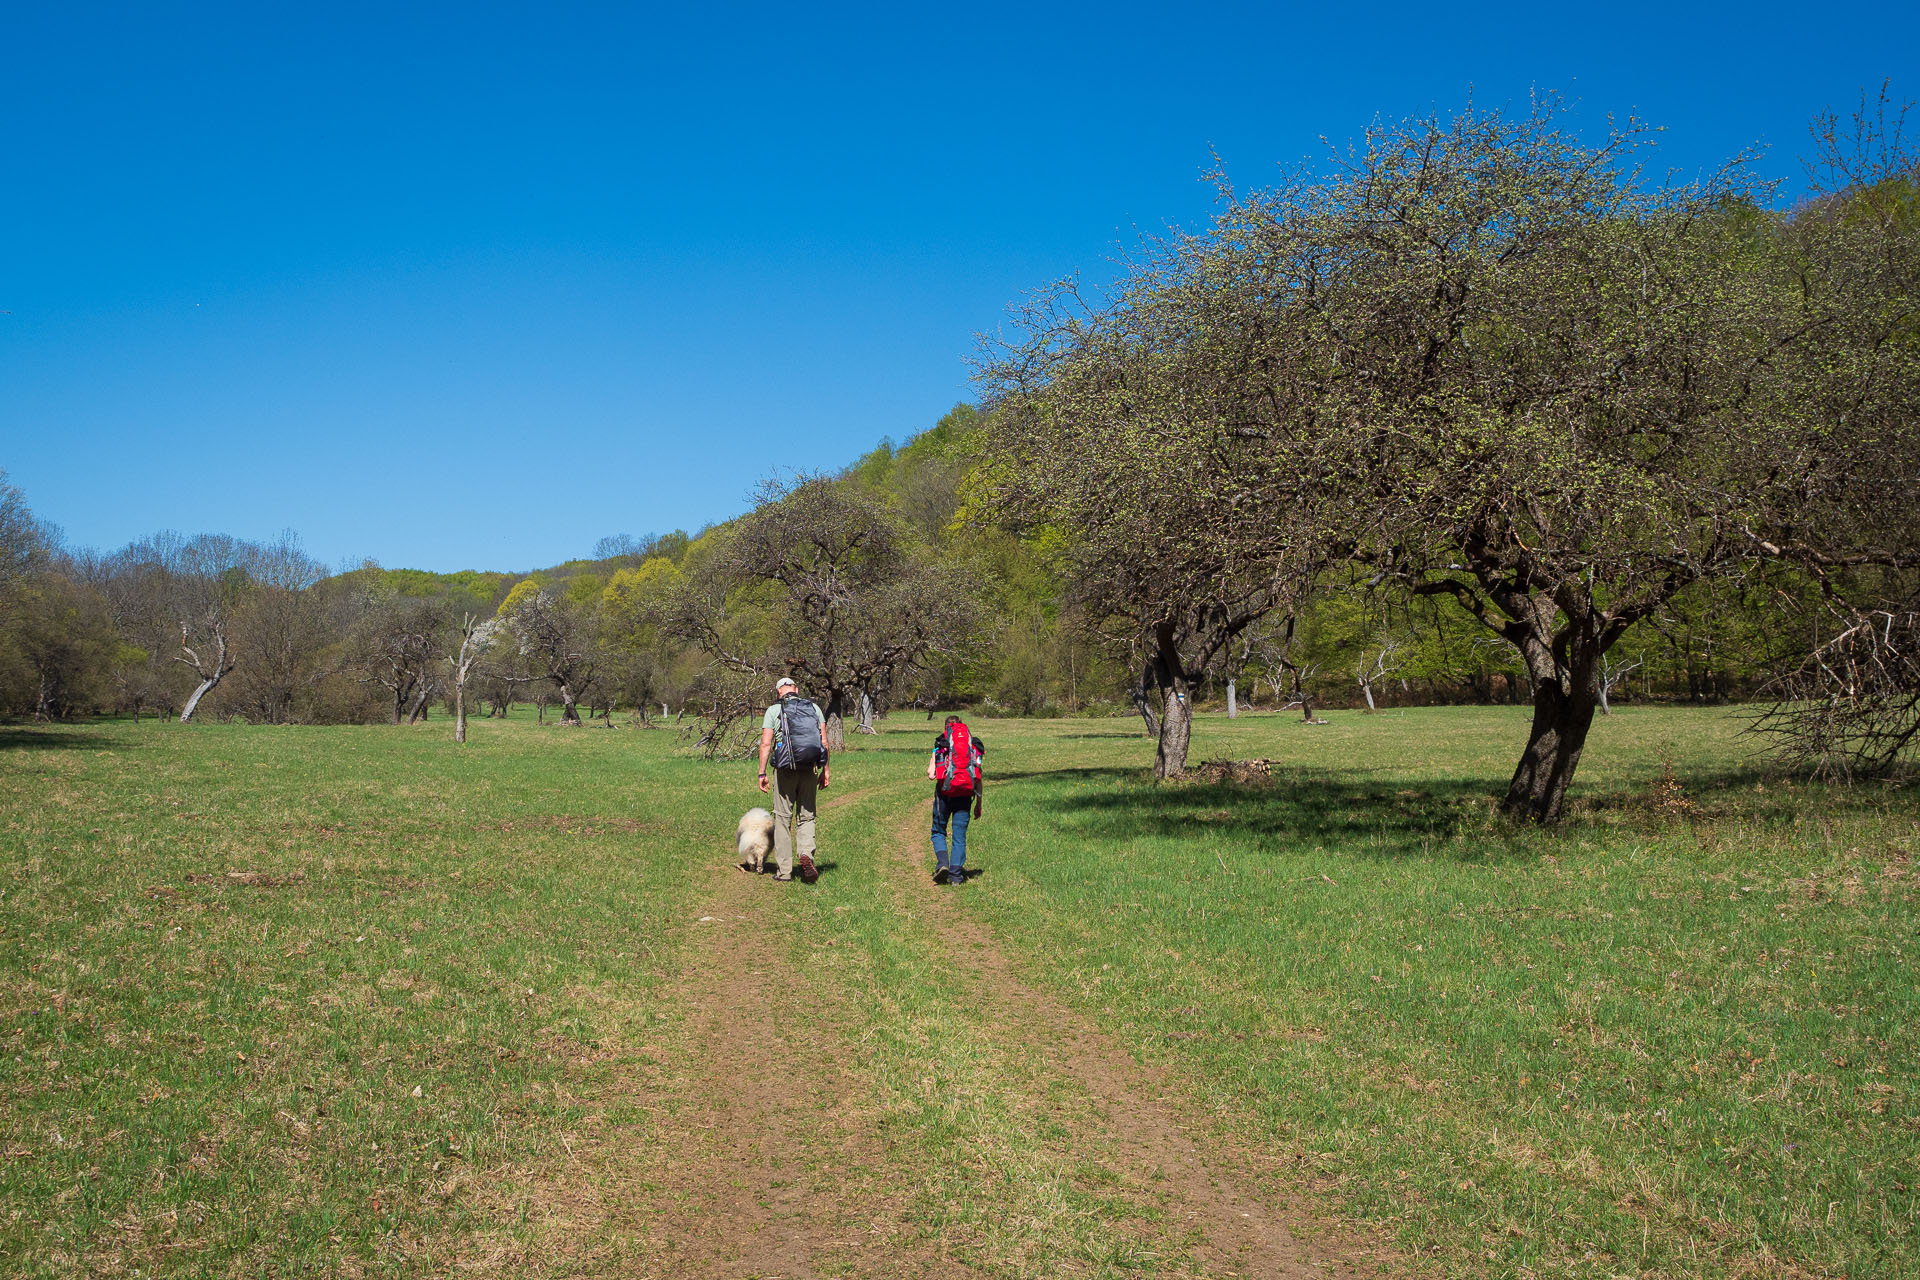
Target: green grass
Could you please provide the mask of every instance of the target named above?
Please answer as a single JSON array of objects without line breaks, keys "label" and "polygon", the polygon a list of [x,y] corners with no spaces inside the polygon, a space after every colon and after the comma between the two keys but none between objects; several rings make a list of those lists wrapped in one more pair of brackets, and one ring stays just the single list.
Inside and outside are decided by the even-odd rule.
[{"label": "green grass", "polygon": [[[1758,769],[1726,712],[1628,709],[1598,726],[1562,830],[1513,830],[1490,809],[1525,732],[1519,709],[1434,709],[1301,725],[1293,717],[1202,718],[1194,758],[1271,756],[1269,785],[1151,785],[1150,748],[1131,721],[981,721],[992,781],[969,859],[987,873],[959,894],[1035,983],[1088,1014],[1144,1058],[1169,1065],[1228,1138],[1260,1147],[1324,1204],[1447,1275],[1920,1275],[1914,880],[1920,801],[1911,790],[1793,786]],[[0,1265],[5,1274],[440,1274],[470,1255],[474,1239],[535,1230],[503,1196],[593,1123],[644,1145],[650,1115],[602,1059],[677,1041],[663,983],[679,970],[701,879],[751,795],[742,769],[683,758],[671,735],[479,722],[465,752],[438,722],[422,729],[127,725],[0,729]],[[880,789],[822,818],[827,879],[773,899],[790,958],[838,996],[822,1034],[862,1081],[907,1226],[990,1275],[1178,1272],[1169,1242],[1141,1234],[1092,1157],[1068,1141],[1092,1107],[982,1004],[922,922],[890,855],[906,805],[924,806],[924,727],[911,716],[836,762],[836,791]],[[1649,790],[1669,762],[1685,794]]]},{"label": "green grass", "polygon": [[75,730],[9,731],[0,769],[0,1270],[12,1274],[106,1274],[154,1269],[217,1274],[329,1273],[336,1259],[405,1260],[407,1270],[444,1271],[446,1251],[468,1229],[475,1172],[535,1158],[564,1129],[572,1103],[554,1088],[568,1065],[608,1034],[605,993],[620,991],[627,1016],[646,1017],[645,993],[669,970],[687,893],[686,847],[732,821],[717,775],[695,763],[638,759],[633,735],[552,732],[481,722],[463,753],[441,731],[100,725]]},{"label": "green grass", "polygon": [[[1761,776],[1725,713],[1630,710],[1600,724],[1590,748],[1574,819],[1558,832],[1514,831],[1489,808],[1523,734],[1523,713],[1498,708],[1336,716],[1325,729],[1278,718],[1203,722],[1195,756],[1273,756],[1271,786],[1143,786],[1136,744],[1099,739],[1064,769],[1046,727],[991,726],[998,771],[1030,774],[1001,793],[987,837],[993,889],[979,905],[1043,978],[1151,1055],[1180,1064],[1251,1133],[1297,1153],[1303,1170],[1359,1218],[1386,1223],[1410,1252],[1435,1252],[1459,1274],[1775,1274],[1784,1262],[1846,1276],[1920,1274],[1915,1231],[1920,1158],[1913,1064],[1920,1059],[1912,857],[1920,840],[1912,791],[1810,789]],[[1657,805],[1648,790],[1665,759],[1692,794]]]}]

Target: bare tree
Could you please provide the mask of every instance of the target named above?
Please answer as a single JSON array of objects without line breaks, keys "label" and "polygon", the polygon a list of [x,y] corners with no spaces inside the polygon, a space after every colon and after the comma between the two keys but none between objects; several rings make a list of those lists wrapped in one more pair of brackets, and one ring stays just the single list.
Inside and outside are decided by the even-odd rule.
[{"label": "bare tree", "polygon": [[444,609],[437,601],[404,597],[376,603],[361,622],[355,646],[361,683],[377,685],[386,690],[390,724],[416,723],[440,686],[438,664],[447,625]]},{"label": "bare tree", "polygon": [[690,740],[708,758],[745,759],[757,749],[760,727],[759,714],[764,703],[766,684],[765,674],[749,667],[739,668],[716,662],[703,670],[690,695],[705,712],[681,731],[683,740]]},{"label": "bare tree", "polygon": [[1355,669],[1356,679],[1363,693],[1369,714],[1377,710],[1373,690],[1376,683],[1391,678],[1403,664],[1401,645],[1396,639],[1386,638],[1369,654],[1363,651]]},{"label": "bare tree", "polygon": [[707,563],[689,576],[666,613],[669,632],[696,642],[726,668],[764,682],[775,672],[792,673],[810,696],[823,700],[828,745],[835,750],[844,745],[844,722],[862,691],[888,688],[930,662],[959,651],[971,638],[976,606],[972,585],[953,566],[926,554],[913,544],[909,530],[880,501],[845,483],[820,476],[801,476],[789,483],[768,481],[755,508],[728,531]]},{"label": "bare tree", "polygon": [[1290,656],[1283,656],[1280,660],[1281,668],[1286,674],[1289,687],[1287,700],[1279,709],[1283,711],[1295,706],[1301,707],[1303,723],[1317,725],[1328,723],[1316,714],[1312,699],[1311,682],[1318,672],[1318,664],[1294,659]]},{"label": "bare tree", "polygon": [[481,622],[472,612],[463,616],[460,632],[462,640],[457,651],[445,658],[452,671],[456,743],[464,744],[467,739],[466,691],[471,677],[505,625],[497,618]]},{"label": "bare tree", "polygon": [[174,661],[191,671],[197,682],[181,711],[180,722],[189,723],[200,704],[238,665],[239,655],[233,640],[236,617],[258,585],[267,556],[259,546],[223,535],[200,535],[189,540],[169,531],[130,545],[121,554],[125,561],[149,572],[162,594],[162,608],[177,632],[178,648]]},{"label": "bare tree", "polygon": [[1304,723],[1323,724],[1314,711],[1311,683],[1319,671],[1320,664],[1303,655],[1299,612],[1291,610],[1285,614],[1267,619],[1250,634],[1247,647],[1251,660],[1257,663],[1279,711],[1284,711],[1297,706],[1302,709]]},{"label": "bare tree", "polygon": [[253,547],[247,569],[252,586],[234,620],[234,644],[250,656],[246,669],[236,676],[222,700],[252,721],[279,724],[292,722],[301,693],[319,673],[317,655],[334,640],[326,600],[313,588],[326,577],[325,568],[302,550],[298,536],[289,530],[270,542]]},{"label": "bare tree", "polygon": [[595,619],[587,607],[561,598],[543,589],[522,590],[524,583],[502,605],[502,619],[516,639],[520,655],[528,661],[536,674],[551,682],[563,705],[562,724],[577,726],[582,723],[577,704],[594,679],[602,660]]},{"label": "bare tree", "polygon": [[600,538],[595,544],[594,557],[596,561],[621,561],[625,567],[638,567],[647,558],[658,539],[652,534],[637,537],[626,532]]},{"label": "bare tree", "polygon": [[1600,715],[1611,715],[1610,698],[1613,691],[1634,671],[1643,665],[1643,660],[1624,661],[1607,654],[1602,660],[1598,690],[1599,710]]},{"label": "bare tree", "polygon": [[1858,609],[1842,616],[1839,630],[1814,648],[1800,664],[1775,680],[1770,688],[1778,700],[1757,718],[1755,727],[1774,738],[1778,749],[1790,762],[1807,767],[1817,776],[1845,778],[1889,773],[1920,750],[1920,594],[1897,607]]},{"label": "bare tree", "polygon": [[324,624],[310,609],[308,595],[324,572],[302,549],[291,531],[264,545],[222,535],[183,536],[165,532],[133,543],[101,563],[116,618],[152,634],[151,652],[174,648],[173,662],[191,672],[195,683],[181,710],[180,721],[189,723],[202,702],[239,666],[242,650],[262,667],[256,693],[273,720],[288,719],[293,689],[313,648],[324,642]]}]

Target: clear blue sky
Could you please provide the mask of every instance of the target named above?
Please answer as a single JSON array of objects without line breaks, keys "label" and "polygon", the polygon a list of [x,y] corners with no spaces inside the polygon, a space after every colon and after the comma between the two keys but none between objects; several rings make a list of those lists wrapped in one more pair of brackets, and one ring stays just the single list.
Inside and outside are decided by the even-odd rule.
[{"label": "clear blue sky", "polygon": [[1683,6],[1058,6],[614,6],[10,5],[0,59],[0,465],[72,542],[107,548],[164,527],[262,537],[291,526],[319,558],[438,569],[532,567],[587,553],[601,534],[695,527],[737,513],[754,482],[776,468],[840,467],[887,435],[903,440],[965,397],[972,341],[1023,291],[1075,269],[1098,280],[1130,229],[1204,220],[1209,147],[1248,185],[1385,115],[1523,99],[1534,85],[1576,97],[1585,120],[1633,111],[1668,128],[1661,155],[1691,171],[1756,142],[1771,148],[1761,168],[1797,180],[1810,117],[1896,75],[1896,91],[1920,95],[1920,5]]}]

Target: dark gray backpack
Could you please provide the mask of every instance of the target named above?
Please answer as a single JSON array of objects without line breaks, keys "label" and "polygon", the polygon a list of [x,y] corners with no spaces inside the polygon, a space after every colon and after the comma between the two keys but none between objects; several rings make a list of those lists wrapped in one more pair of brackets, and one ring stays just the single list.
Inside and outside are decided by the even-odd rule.
[{"label": "dark gray backpack", "polygon": [[780,701],[780,739],[776,746],[774,764],[779,768],[786,769],[819,766],[825,762],[826,754],[819,712],[809,699],[790,695]]}]

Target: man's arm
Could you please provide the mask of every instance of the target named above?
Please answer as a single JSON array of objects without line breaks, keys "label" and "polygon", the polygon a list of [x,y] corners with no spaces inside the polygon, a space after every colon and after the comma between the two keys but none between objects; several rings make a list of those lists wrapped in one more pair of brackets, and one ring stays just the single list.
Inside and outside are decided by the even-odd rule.
[{"label": "man's arm", "polygon": [[775,732],[770,728],[763,727],[761,737],[759,751],[759,766],[758,783],[760,791],[767,792],[769,788],[767,768]]}]

